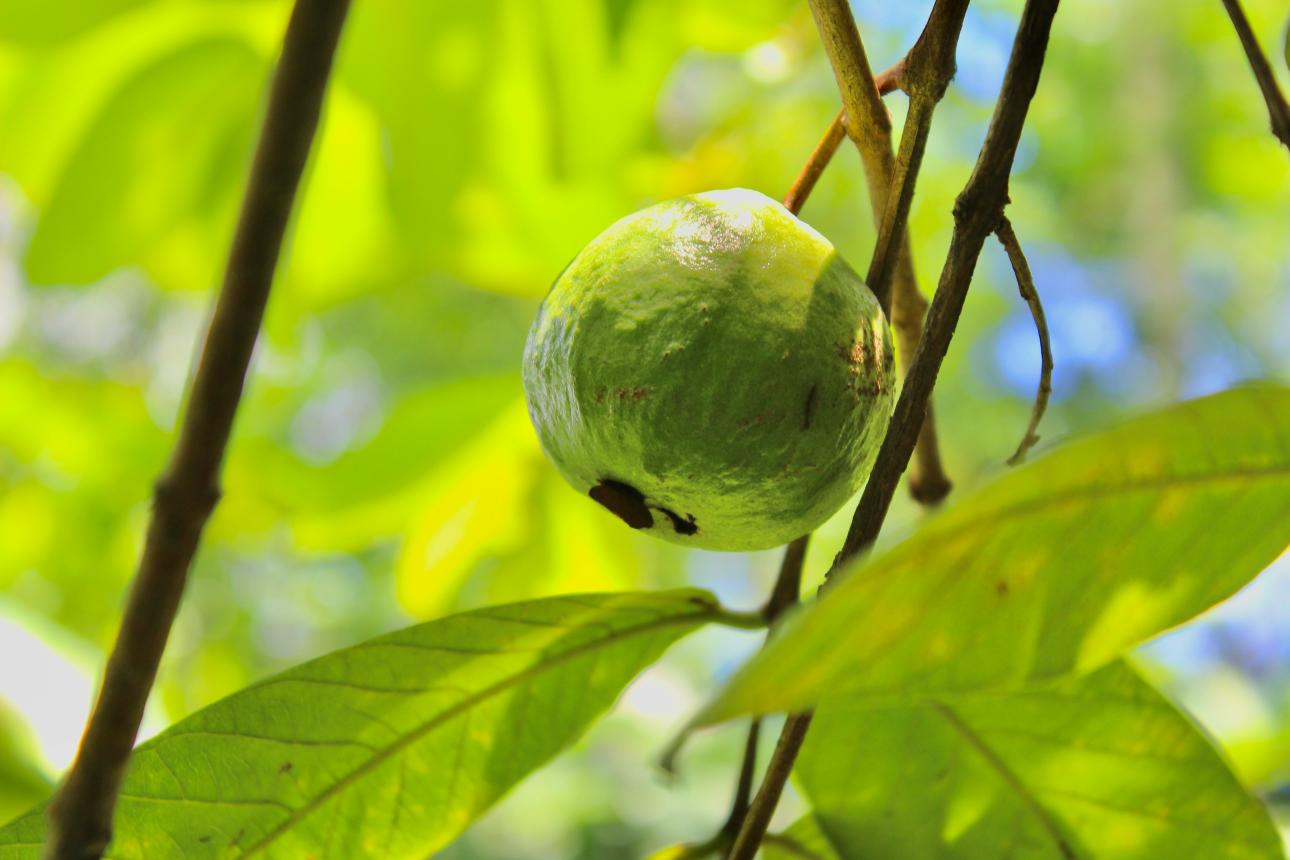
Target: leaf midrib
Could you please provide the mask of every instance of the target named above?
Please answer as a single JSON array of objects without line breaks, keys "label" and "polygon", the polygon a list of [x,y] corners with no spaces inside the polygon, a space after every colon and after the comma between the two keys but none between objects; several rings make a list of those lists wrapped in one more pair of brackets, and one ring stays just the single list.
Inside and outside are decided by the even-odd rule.
[{"label": "leaf midrib", "polygon": [[717,608],[704,606],[702,612],[658,618],[646,623],[613,631],[602,638],[580,644],[545,661],[534,664],[475,693],[441,712],[376,752],[367,760],[298,808],[276,827],[242,853],[241,857],[249,857],[267,847],[292,826],[305,818],[327,800],[400,751],[428,734],[436,728],[492,697],[508,690],[582,655],[632,637],[676,625],[700,623],[721,618],[721,613]]},{"label": "leaf midrib", "polygon": [[1039,798],[1034,794],[981,737],[948,706],[939,702],[932,702],[931,707],[999,776],[1016,795],[1052,840],[1060,856],[1068,860],[1078,860],[1078,856],[1062,833],[1056,821],[1044,806]]},{"label": "leaf midrib", "polygon": [[[927,528],[913,536],[901,546],[907,546],[918,538],[928,537],[943,538],[978,528],[985,522],[998,523],[1003,520],[1028,518],[1063,505],[1105,497],[1152,491],[1163,491],[1173,487],[1204,484],[1211,484],[1247,479],[1251,482],[1279,477],[1290,477],[1290,463],[1259,469],[1236,469],[1201,474],[1164,476],[1150,479],[1078,486],[1059,492],[1014,499],[997,506],[973,510],[971,516],[947,516],[943,525],[929,521]],[[902,550],[897,546],[887,557],[891,557]],[[878,559],[874,564],[883,564]],[[970,498],[963,503],[970,504]]]}]

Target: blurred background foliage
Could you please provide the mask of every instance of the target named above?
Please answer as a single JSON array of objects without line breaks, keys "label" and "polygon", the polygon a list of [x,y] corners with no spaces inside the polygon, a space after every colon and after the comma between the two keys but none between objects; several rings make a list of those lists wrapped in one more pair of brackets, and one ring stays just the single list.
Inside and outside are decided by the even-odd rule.
[{"label": "blurred background foliage", "polygon": [[[527,326],[548,283],[584,243],[617,217],[660,199],[713,187],[744,186],[782,195],[839,104],[805,3],[794,0],[356,0],[227,466],[225,499],[212,521],[146,722],[150,732],[270,672],[380,631],[466,607],[560,592],[702,584],[735,606],[753,607],[771,582],[778,556],[690,553],[637,536],[564,485],[541,457],[523,407],[517,369]],[[0,819],[41,798],[71,757],[142,537],[152,480],[162,466],[236,213],[272,59],[289,9],[284,0],[0,0]],[[1220,3],[1088,0],[1063,7],[1012,185],[1012,219],[1028,250],[1053,331],[1057,393],[1042,432],[1046,444],[1136,408],[1209,392],[1254,377],[1290,378],[1290,170]],[[629,690],[618,711],[569,756],[534,777],[444,856],[459,858],[637,857],[674,839],[703,837],[723,818],[742,735],[732,727],[697,739],[680,780],[668,786],[652,765],[663,739],[757,639],[716,631],[688,641]],[[1290,564],[1284,559],[1250,589],[1201,621],[1145,647],[1141,660],[1222,744],[1245,778],[1290,821]],[[937,392],[941,437],[952,478],[965,487],[998,471],[1022,432],[1038,373],[1037,343],[1001,251],[989,246]],[[911,221],[917,269],[930,289],[948,244],[951,206],[980,145],[1006,61],[1020,2],[977,0],[966,17],[956,82],[938,114]],[[863,270],[874,238],[858,158],[844,147],[802,213]],[[930,3],[854,2],[874,67],[893,63],[916,36]],[[1281,0],[1248,0],[1247,9],[1269,53],[1279,57],[1286,10]],[[807,564],[816,577],[841,542],[847,510],[822,530]],[[886,539],[907,531],[920,514],[902,498]]]}]

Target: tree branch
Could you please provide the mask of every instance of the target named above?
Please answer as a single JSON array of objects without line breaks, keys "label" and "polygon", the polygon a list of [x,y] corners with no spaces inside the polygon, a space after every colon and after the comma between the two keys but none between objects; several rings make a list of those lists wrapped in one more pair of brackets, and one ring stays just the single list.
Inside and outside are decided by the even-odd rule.
[{"label": "tree branch", "polygon": [[955,50],[969,0],[937,0],[919,38],[905,59],[903,82],[910,99],[909,111],[902,131],[900,148],[889,183],[887,199],[866,281],[880,298],[889,294],[900,243],[904,240],[909,212],[934,112],[955,72]]},{"label": "tree branch", "polygon": [[1052,389],[1051,381],[1054,365],[1051,349],[1049,332],[1043,307],[1029,266],[1014,230],[1007,216],[1002,216],[995,232],[1008,256],[1013,269],[1020,295],[1029,307],[1036,329],[1041,353],[1041,374],[1030,420],[1022,439],[1015,452],[1007,461],[1008,465],[1014,466],[1023,462],[1027,453],[1039,440],[1036,430],[1045,412]]},{"label": "tree branch", "polygon": [[833,567],[834,571],[868,547],[875,539],[914,444],[914,438],[959,317],[984,239],[999,226],[1008,197],[1009,175],[1028,109],[1039,80],[1052,22],[1059,0],[1027,0],[998,102],[974,170],[954,206],[955,225],[947,257],[927,320],[925,334],[901,390],[887,433],[843,547]]},{"label": "tree branch", "polygon": [[1278,85],[1270,63],[1260,47],[1247,18],[1238,0],[1222,0],[1244,49],[1250,66],[1265,100],[1269,114],[1272,132],[1286,147],[1290,149],[1290,105]]},{"label": "tree branch", "polygon": [[[873,544],[884,520],[900,476],[909,462],[930,395],[956,326],[984,240],[998,226],[1007,200],[1009,175],[1029,106],[1036,90],[1059,0],[1027,0],[1015,39],[1001,93],[976,165],[954,208],[955,225],[948,254],[928,317],[925,334],[913,359],[875,465],[858,506],[845,544],[830,570],[831,575]],[[790,715],[760,789],[755,796],[730,860],[753,860],[809,728],[811,712]]]},{"label": "tree branch", "polygon": [[170,463],[156,485],[152,518],[117,640],[107,664],[103,684],[76,758],[50,809],[50,833],[44,857],[71,860],[100,857],[110,841],[113,810],[121,781],[204,525],[219,498],[218,476],[267,300],[289,215],[319,117],[327,80],[349,0],[300,0],[291,15],[221,292],[216,304]]},{"label": "tree branch", "polygon": [[[876,225],[881,225],[886,215],[888,191],[894,187],[895,160],[892,150],[891,125],[876,85],[871,82],[868,59],[846,0],[811,0],[811,7],[842,96],[848,131],[860,153],[869,189],[872,214]],[[902,229],[900,238],[894,242],[897,257],[891,282],[875,292],[894,329],[898,343],[898,364],[903,375],[920,341],[927,301],[917,286],[907,234]],[[937,445],[934,418],[930,409],[919,439],[917,457],[909,479],[910,494],[923,505],[935,505],[947,495],[952,485],[945,473]],[[906,83],[908,57],[893,68],[902,88],[910,91]]]},{"label": "tree branch", "polygon": [[[845,136],[845,110],[840,110],[811,154],[783,200],[783,204],[790,212],[797,215]],[[903,59],[874,78],[875,86],[881,95],[886,95],[900,88],[904,69]]]}]

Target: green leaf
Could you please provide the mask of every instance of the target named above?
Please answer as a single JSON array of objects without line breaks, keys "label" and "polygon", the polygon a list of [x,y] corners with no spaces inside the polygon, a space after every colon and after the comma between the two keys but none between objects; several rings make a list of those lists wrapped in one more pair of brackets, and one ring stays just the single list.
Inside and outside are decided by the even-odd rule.
[{"label": "green leaf", "polygon": [[142,5],[149,0],[60,0],[57,9],[42,3],[33,3],[28,0],[0,0],[0,41],[29,45],[46,45],[58,43],[81,34],[125,12]]},{"label": "green leaf", "polygon": [[842,856],[833,848],[818,821],[813,815],[807,815],[797,821],[786,830],[780,833],[767,835],[763,841],[763,852],[764,860],[841,860]]},{"label": "green leaf", "polygon": [[[688,590],[668,593],[568,596],[486,609],[415,626],[317,659],[246,689],[182,721],[137,749],[122,790],[110,858],[338,857],[424,857],[448,843],[519,780],[569,745],[612,703],[625,685],[675,640],[725,614],[704,592]],[[37,810],[0,831],[0,859],[35,857],[43,834],[43,811]]]},{"label": "green leaf", "polygon": [[830,701],[819,708],[795,772],[821,826],[842,859],[865,857],[1012,858],[1019,860],[1167,858],[1283,858],[1281,839],[1265,807],[1248,794],[1201,732],[1122,660],[1093,674],[1009,693],[982,693],[918,705],[872,708],[857,700]]},{"label": "green leaf", "polygon": [[35,283],[84,283],[98,279],[121,266],[140,263],[147,250],[187,217],[214,209],[230,192],[243,172],[264,66],[262,58],[243,41],[222,35],[193,42],[149,65],[125,83],[107,103],[65,165],[27,248],[25,263],[29,278]]},{"label": "green leaf", "polygon": [[836,693],[851,692],[898,700],[946,692],[1018,687],[1030,681],[1095,670],[1140,641],[1190,618],[1232,594],[1282,553],[1290,539],[1290,389],[1260,387],[1239,389],[1169,408],[1066,446],[962,498],[903,543],[845,573],[820,600],[788,619],[783,629],[693,721],[701,726],[748,713],[799,710]]}]

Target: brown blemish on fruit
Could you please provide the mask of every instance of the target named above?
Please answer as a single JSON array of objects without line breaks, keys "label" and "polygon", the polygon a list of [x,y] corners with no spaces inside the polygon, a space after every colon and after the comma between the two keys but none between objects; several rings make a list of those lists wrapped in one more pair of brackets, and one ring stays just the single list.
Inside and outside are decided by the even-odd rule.
[{"label": "brown blemish on fruit", "polygon": [[682,535],[692,535],[697,533],[699,529],[696,523],[695,518],[692,514],[686,514],[686,518],[682,519],[679,515],[667,508],[661,507],[654,508],[662,513],[670,519],[675,532]]},{"label": "brown blemish on fruit", "polygon": [[740,420],[736,426],[740,429],[746,429],[750,427],[764,424],[766,420],[766,415],[761,414]]},{"label": "brown blemish on fruit", "polygon": [[858,373],[865,363],[865,355],[864,346],[862,341],[858,340],[849,345],[841,344],[837,345],[837,352],[840,358],[848,364],[849,370],[853,375]]},{"label": "brown blemish on fruit", "polygon": [[807,393],[804,405],[804,417],[802,429],[806,431],[810,429],[816,398],[818,384],[813,384]]},{"label": "brown blemish on fruit", "polygon": [[639,387],[629,388],[625,386],[619,388],[614,392],[619,400],[629,400],[633,402],[638,402],[648,397],[652,394],[652,389],[645,387]]},{"label": "brown blemish on fruit", "polygon": [[643,495],[640,491],[628,484],[608,478],[602,478],[599,483],[589,490],[590,497],[634,529],[641,529],[653,526],[654,519],[647,506]]}]

